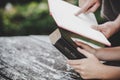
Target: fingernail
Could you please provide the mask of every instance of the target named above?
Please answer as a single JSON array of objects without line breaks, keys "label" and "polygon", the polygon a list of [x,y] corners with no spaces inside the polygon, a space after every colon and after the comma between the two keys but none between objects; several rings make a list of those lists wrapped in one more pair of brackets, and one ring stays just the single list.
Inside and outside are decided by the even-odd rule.
[{"label": "fingernail", "polygon": [[73,42],[77,43],[80,41],[76,40]]},{"label": "fingernail", "polygon": [[77,50],[80,51],[82,49],[78,47],[77,46]]},{"label": "fingernail", "polygon": [[78,16],[80,14],[76,13],[75,12],[75,16]]},{"label": "fingernail", "polygon": [[67,60],[66,63],[69,63],[70,61],[71,60]]}]

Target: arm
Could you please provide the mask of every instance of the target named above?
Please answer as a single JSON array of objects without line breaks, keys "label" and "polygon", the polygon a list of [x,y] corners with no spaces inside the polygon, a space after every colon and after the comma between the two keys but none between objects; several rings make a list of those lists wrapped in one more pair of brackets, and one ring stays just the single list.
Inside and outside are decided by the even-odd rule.
[{"label": "arm", "polygon": [[115,21],[114,21],[120,30],[120,14],[119,14]]},{"label": "arm", "polygon": [[[103,68],[104,72],[102,75],[104,76],[102,76],[104,80],[105,79],[120,79],[120,67],[111,66],[107,66],[105,64]],[[104,74],[106,75],[103,75]]]},{"label": "arm", "polygon": [[89,46],[83,43],[77,41],[75,42],[78,46],[82,47],[82,48],[90,53],[95,55],[98,59],[103,60],[109,61],[114,60],[120,60],[120,47],[116,47],[106,48],[102,48],[96,49]]},{"label": "arm", "polygon": [[114,47],[110,48],[103,48],[96,50],[96,53],[94,53],[95,56],[101,60],[109,61],[120,60],[120,47]]},{"label": "arm", "polygon": [[81,53],[87,57],[87,58],[82,59],[78,60],[68,60],[68,64],[72,67],[74,67],[72,68],[76,70],[74,71],[76,71],[80,74],[82,78],[87,79],[120,79],[120,67],[108,66],[101,63],[99,61],[93,54],[91,54],[88,52],[82,49],[78,48],[78,49]]}]

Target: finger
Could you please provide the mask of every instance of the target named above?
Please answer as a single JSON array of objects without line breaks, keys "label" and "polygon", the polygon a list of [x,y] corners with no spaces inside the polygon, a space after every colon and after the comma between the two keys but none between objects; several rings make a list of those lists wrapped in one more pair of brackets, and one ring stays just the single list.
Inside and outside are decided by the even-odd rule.
[{"label": "finger", "polygon": [[88,45],[79,41],[75,41],[76,44],[84,49],[91,49],[91,46]]},{"label": "finger", "polygon": [[98,26],[99,25],[92,25],[91,28],[96,30],[99,31]]},{"label": "finger", "polygon": [[84,48],[86,45],[85,43],[81,42],[76,40],[75,43],[79,46]]},{"label": "finger", "polygon": [[81,66],[79,65],[71,65],[71,67],[75,70],[80,70],[81,72]]},{"label": "finger", "polygon": [[84,43],[82,43],[79,41],[75,41],[75,43],[79,46],[81,47],[79,48],[82,48],[87,51],[93,54],[95,54],[97,50],[94,48]]},{"label": "finger", "polygon": [[75,16],[77,16],[84,12],[83,10],[82,12],[81,8],[76,14],[75,12]]},{"label": "finger", "polygon": [[102,32],[103,35],[107,38],[111,37],[110,36],[107,32],[103,31],[99,31]]},{"label": "finger", "polygon": [[[86,73],[84,71],[78,70],[74,70],[79,73],[79,74],[83,79],[86,75]],[[86,79],[85,78],[85,80],[86,80]]]},{"label": "finger", "polygon": [[[95,59],[93,60],[98,61],[98,59],[92,54],[82,49],[78,48],[76,49],[80,52],[82,52],[80,53],[86,56],[86,57],[90,59]],[[83,61],[86,60],[85,57],[84,59],[81,59],[81,62],[85,62]],[[81,64],[82,64],[83,63],[81,63]]]},{"label": "finger", "polygon": [[96,25],[98,26],[92,25],[91,28],[93,28],[93,29],[98,31],[101,32],[103,31],[103,26],[101,25]]},{"label": "finger", "polygon": [[81,54],[85,55],[87,58],[91,58],[92,56],[92,54],[78,47],[77,49],[80,53],[81,51]]},{"label": "finger", "polygon": [[74,70],[80,74],[82,72],[79,70]]},{"label": "finger", "polygon": [[80,60],[67,60],[67,63],[70,65],[77,65],[81,64]]},{"label": "finger", "polygon": [[101,32],[102,33],[103,33],[106,38],[109,38],[111,36],[106,32],[105,28],[106,29],[104,24],[103,24],[96,26],[92,26],[92,28],[96,30]]},{"label": "finger", "polygon": [[88,3],[87,3],[82,6],[84,7],[80,7],[82,8],[76,13],[74,14],[77,16],[81,14],[82,13],[88,12],[87,11],[88,9],[91,5]]},{"label": "finger", "polygon": [[93,4],[95,5],[91,7],[87,12],[87,13],[94,12],[95,12],[100,5],[99,3],[95,3],[97,4]]},{"label": "finger", "polygon": [[106,38],[107,37],[108,39],[108,33],[107,35],[106,29],[103,23],[101,26],[100,24],[97,28],[97,30],[104,34]]}]

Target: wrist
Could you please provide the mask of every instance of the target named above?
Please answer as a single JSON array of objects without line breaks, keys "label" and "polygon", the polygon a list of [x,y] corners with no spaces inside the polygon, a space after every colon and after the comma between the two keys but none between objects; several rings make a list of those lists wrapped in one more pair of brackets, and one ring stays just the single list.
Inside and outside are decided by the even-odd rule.
[{"label": "wrist", "polygon": [[106,72],[108,72],[107,67],[107,66],[101,63],[101,65],[99,65],[99,68],[97,73],[100,75],[96,78],[101,79],[107,79],[107,77],[108,77]]},{"label": "wrist", "polygon": [[112,76],[113,72],[112,70],[114,70],[110,67],[112,66],[108,66],[103,64],[101,67],[102,68],[101,71],[100,75],[101,75],[100,79],[106,80],[111,79],[113,79],[113,74]]},{"label": "wrist", "polygon": [[108,79],[109,77],[109,72],[110,72],[108,68],[108,66],[104,65],[102,66],[104,67],[102,67],[104,71],[103,72],[101,75],[101,79]]},{"label": "wrist", "polygon": [[120,29],[120,23],[119,22],[115,20],[114,22],[113,20],[113,24],[117,31],[118,30]]},{"label": "wrist", "polygon": [[101,59],[102,57],[103,48],[99,48],[101,49],[97,49],[94,54],[99,60],[103,60]]},{"label": "wrist", "polygon": [[107,51],[110,49],[104,48],[100,48],[98,49],[97,50],[95,55],[99,60],[104,61],[106,61],[108,57],[106,54],[110,53]]},{"label": "wrist", "polygon": [[101,78],[106,80],[111,79],[120,79],[120,75],[119,77],[120,74],[119,71],[120,73],[120,68],[118,67],[116,67],[104,65],[103,70],[104,70],[102,75]]}]

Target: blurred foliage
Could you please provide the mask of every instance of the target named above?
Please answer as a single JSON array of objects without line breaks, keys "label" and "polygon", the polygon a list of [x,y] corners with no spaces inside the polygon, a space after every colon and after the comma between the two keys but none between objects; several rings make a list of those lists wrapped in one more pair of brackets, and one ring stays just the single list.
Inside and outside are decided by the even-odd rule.
[{"label": "blurred foliage", "polygon": [[6,8],[1,8],[0,11],[1,15],[0,16],[1,21],[0,22],[2,25],[0,25],[2,29],[0,30],[2,30],[0,35],[4,35],[5,37],[5,35],[9,36],[14,35],[22,35],[39,34],[48,34],[52,32],[56,27],[55,27],[56,25],[53,19],[49,14],[47,2],[44,0],[45,1],[37,2],[33,2],[35,1],[29,2],[30,3],[24,5],[16,4],[6,3],[8,4],[4,7]]},{"label": "blurred foliage", "polygon": [[78,5],[78,0],[63,0],[66,1],[72,4],[77,5]]},{"label": "blurred foliage", "polygon": [[1,0],[0,5],[0,7],[4,7],[6,4],[7,3],[9,2],[13,4],[18,4],[22,5],[27,4],[30,2],[35,2],[33,1],[38,2],[42,2],[46,0]]},{"label": "blurred foliage", "polygon": [[[7,1],[9,0],[4,0],[1,5],[1,2],[0,5],[0,34],[1,36],[5,36],[22,35],[26,35],[43,34],[50,34],[55,28],[56,30],[56,24],[52,17],[49,14],[48,6],[47,1],[48,0],[11,0]],[[95,14],[99,23],[101,23],[103,21],[100,17],[100,10],[101,9],[97,10]],[[73,4],[78,5],[78,0],[64,0],[67,1]]]},{"label": "blurred foliage", "polygon": [[101,8],[102,7],[98,8],[94,14],[95,14],[98,24],[101,24],[107,21],[105,20],[107,19],[101,18],[101,13],[100,15],[101,11],[100,13],[101,9]]}]

